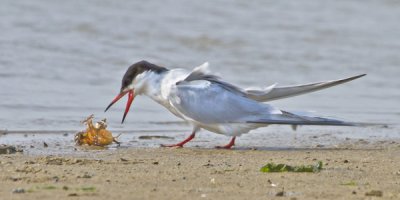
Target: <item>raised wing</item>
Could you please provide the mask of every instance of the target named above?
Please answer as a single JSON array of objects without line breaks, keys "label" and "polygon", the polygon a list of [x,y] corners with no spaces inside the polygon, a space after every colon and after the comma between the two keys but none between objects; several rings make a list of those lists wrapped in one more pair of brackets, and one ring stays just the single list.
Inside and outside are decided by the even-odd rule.
[{"label": "raised wing", "polygon": [[320,82],[301,85],[287,86],[280,87],[276,87],[276,84],[262,90],[252,90],[250,89],[245,91],[248,97],[257,101],[264,102],[285,98],[291,97],[303,94],[320,90],[324,89],[344,83],[354,80],[366,75],[365,73],[360,75],[351,77],[343,79],[337,80]]},{"label": "raised wing", "polygon": [[332,119],[315,116],[299,115],[279,110],[267,104],[261,102],[274,100],[298,95],[327,88],[359,78],[365,75],[364,74],[344,79],[292,86],[280,87],[273,85],[262,90],[244,90],[233,85],[223,81],[218,77],[209,73],[207,62],[192,71],[184,80],[177,83],[171,90],[169,97],[170,102],[175,109],[184,117],[188,120],[190,120],[205,124],[238,123],[267,124],[317,125],[327,125],[352,126],[354,124]]}]

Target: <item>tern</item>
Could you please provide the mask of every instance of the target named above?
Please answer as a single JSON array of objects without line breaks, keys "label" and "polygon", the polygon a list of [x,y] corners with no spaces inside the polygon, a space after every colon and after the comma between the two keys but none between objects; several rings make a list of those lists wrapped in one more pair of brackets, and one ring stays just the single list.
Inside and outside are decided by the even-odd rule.
[{"label": "tern", "polygon": [[222,80],[221,78],[213,74],[209,71],[207,62],[195,68],[191,71],[183,69],[169,69],[151,63],[146,61],[140,61],[130,66],[123,77],[119,94],[115,97],[105,110],[105,112],[114,104],[128,93],[128,99],[122,121],[123,123],[129,111],[131,105],[134,99],[138,95],[146,95],[163,106],[176,116],[186,121],[193,127],[193,131],[188,138],[176,144],[160,145],[164,147],[182,147],[195,137],[196,132],[202,129],[232,137],[230,142],[223,146],[217,146],[217,148],[222,148],[229,149],[234,146],[236,137],[255,129],[273,124],[282,124],[291,125],[295,127],[299,125],[321,125],[344,126],[353,126],[353,123],[322,117],[305,114],[297,114],[278,109],[264,102],[291,97],[323,89],[351,81],[367,74],[363,74],[339,80],[327,81],[291,86],[279,86],[276,84],[260,89],[244,89]]}]

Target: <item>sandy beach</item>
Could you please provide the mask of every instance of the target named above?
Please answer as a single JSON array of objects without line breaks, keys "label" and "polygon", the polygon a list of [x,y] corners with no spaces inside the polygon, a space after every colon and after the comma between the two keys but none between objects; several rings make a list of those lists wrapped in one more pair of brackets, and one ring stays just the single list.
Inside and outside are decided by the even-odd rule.
[{"label": "sandy beach", "polygon": [[[399,107],[400,41],[400,1],[322,1],[314,0],[292,1],[258,1],[228,0],[206,1],[114,1],[104,0],[88,1],[20,0],[16,1],[2,1],[0,8],[0,87],[0,200],[141,199],[282,199],[293,200],[326,199],[400,199],[400,111]],[[202,130],[182,149],[161,148],[159,144],[171,144],[179,142],[188,137],[194,128],[151,99],[169,95],[163,93],[136,97],[126,120],[122,123],[127,98],[123,98],[105,113],[106,106],[120,92],[122,80],[129,66],[143,60],[171,69],[180,68],[191,71],[202,63],[209,62],[211,74],[220,76],[223,81],[244,89],[264,89],[268,91],[289,86],[341,79],[362,74],[366,76],[348,83],[310,94],[266,102],[273,107],[286,112],[301,113],[370,125],[364,127],[302,126],[295,131],[289,126],[272,125],[252,131],[237,138],[234,150],[214,150],[214,146],[227,144],[231,137]],[[74,142],[74,134],[86,128],[80,122],[94,113],[96,123],[106,117],[109,129],[121,143],[120,147],[114,144],[105,149],[77,147]],[[201,117],[208,123],[227,122],[234,105],[228,106],[231,98],[214,101],[214,95],[207,95],[194,107],[199,113],[225,108],[220,116]],[[259,170],[270,162],[295,166],[317,164],[320,160],[323,164],[322,170],[315,173],[264,173]],[[154,84],[170,82],[155,78]],[[162,91],[173,91],[164,87],[160,87]],[[16,147],[7,150],[2,145]],[[172,105],[170,100],[163,105]]]},{"label": "sandy beach", "polygon": [[[78,148],[75,153],[70,153],[62,155],[31,155],[27,152],[23,153],[7,154],[0,155],[0,193],[1,199],[157,199],[400,199],[400,143],[395,141],[382,141],[371,144],[364,148],[362,144],[349,145],[336,148],[304,148],[285,150],[262,150],[242,149],[224,150],[197,148],[123,148],[111,150],[82,149]],[[305,165],[314,164],[321,160],[324,165],[322,171],[315,173],[296,173],[292,172],[276,173],[264,173],[259,171],[261,167],[270,162],[294,165]]]}]

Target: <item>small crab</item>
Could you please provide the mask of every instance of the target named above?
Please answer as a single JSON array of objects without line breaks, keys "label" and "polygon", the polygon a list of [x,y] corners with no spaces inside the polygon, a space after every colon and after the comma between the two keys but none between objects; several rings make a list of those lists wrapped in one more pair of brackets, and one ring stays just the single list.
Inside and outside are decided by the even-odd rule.
[{"label": "small crab", "polygon": [[110,131],[106,130],[107,126],[106,119],[104,119],[98,122],[97,122],[94,126],[92,120],[93,122],[94,115],[92,114],[84,120],[81,123],[86,125],[87,127],[85,131],[81,131],[75,134],[75,142],[77,145],[104,146],[108,145],[114,142],[118,144],[120,144],[121,143],[116,140],[120,135],[119,135],[115,138]]}]

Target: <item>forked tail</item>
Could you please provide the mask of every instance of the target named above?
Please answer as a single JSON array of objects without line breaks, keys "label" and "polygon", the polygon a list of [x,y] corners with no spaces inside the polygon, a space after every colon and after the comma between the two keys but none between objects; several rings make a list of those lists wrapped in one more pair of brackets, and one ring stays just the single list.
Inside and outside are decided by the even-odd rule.
[{"label": "forked tail", "polygon": [[316,116],[306,115],[301,115],[295,114],[290,112],[282,111],[282,114],[271,115],[264,119],[260,119],[255,121],[246,121],[249,123],[253,123],[274,124],[297,125],[311,125],[332,126],[357,126],[361,123],[357,123],[347,122],[335,119]]}]

